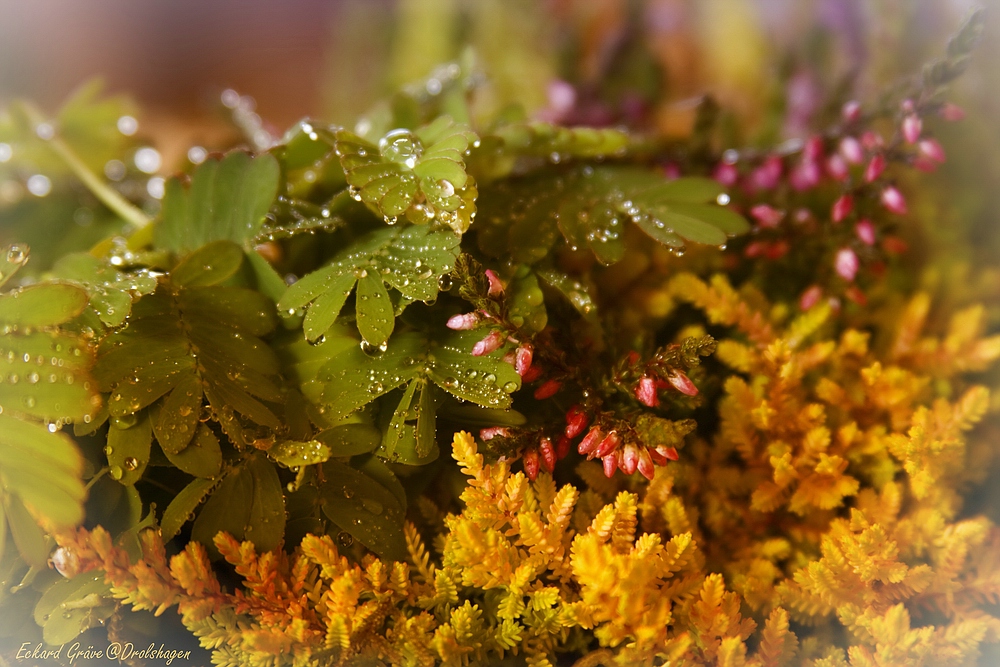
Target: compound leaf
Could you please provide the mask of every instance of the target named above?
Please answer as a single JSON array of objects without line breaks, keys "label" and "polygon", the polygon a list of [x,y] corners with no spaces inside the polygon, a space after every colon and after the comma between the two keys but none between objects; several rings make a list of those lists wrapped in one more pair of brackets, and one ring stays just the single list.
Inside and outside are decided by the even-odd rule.
[{"label": "compound leaf", "polygon": [[333,522],[382,558],[393,560],[403,560],[406,556],[406,548],[402,530],[404,515],[404,509],[396,495],[369,475],[347,465],[332,460],[322,465],[325,481],[320,488],[323,513]]},{"label": "compound leaf", "polygon": [[178,534],[180,530],[188,521],[192,519],[195,511],[220,480],[204,479],[200,478],[191,481],[169,504],[164,512],[160,525],[164,542],[168,541]]}]

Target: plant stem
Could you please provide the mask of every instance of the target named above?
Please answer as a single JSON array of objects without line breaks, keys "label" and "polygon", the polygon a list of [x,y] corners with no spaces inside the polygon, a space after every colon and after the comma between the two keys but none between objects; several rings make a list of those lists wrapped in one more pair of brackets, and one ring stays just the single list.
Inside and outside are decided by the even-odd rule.
[{"label": "plant stem", "polygon": [[[92,172],[71,147],[57,135],[44,141],[65,163],[69,168],[100,201],[120,217],[137,229],[145,227],[150,221],[149,217],[141,210],[111,188]],[[46,122],[40,111],[30,103],[22,101],[21,106],[33,128]]]}]

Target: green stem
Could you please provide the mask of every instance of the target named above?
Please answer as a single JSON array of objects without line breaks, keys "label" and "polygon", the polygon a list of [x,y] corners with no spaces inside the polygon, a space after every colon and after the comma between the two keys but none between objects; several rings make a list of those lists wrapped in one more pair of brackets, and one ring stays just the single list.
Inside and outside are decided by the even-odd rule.
[{"label": "green stem", "polygon": [[[128,201],[94,174],[70,146],[58,136],[54,136],[45,141],[70,169],[99,200],[120,217],[136,228],[142,228],[149,224],[150,220],[143,211]],[[44,117],[37,108],[27,102],[22,102],[22,107],[33,128],[45,122]]]}]

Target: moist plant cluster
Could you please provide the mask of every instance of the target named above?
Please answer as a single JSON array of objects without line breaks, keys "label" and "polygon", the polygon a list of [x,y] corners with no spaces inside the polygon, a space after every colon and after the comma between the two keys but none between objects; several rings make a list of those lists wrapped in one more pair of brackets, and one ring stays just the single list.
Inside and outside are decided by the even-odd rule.
[{"label": "moist plant cluster", "polygon": [[[39,168],[52,192],[6,203],[0,270],[0,636],[5,644],[129,641],[174,634],[219,665],[672,665],[779,666],[975,665],[1000,639],[1000,527],[969,502],[991,477],[1000,408],[989,372],[1000,355],[996,314],[971,294],[958,305],[908,280],[907,241],[919,235],[916,175],[946,160],[934,130],[962,114],[946,97],[947,85],[963,69],[982,24],[974,14],[937,61],[872,104],[839,99],[829,125],[798,142],[739,150],[721,144],[715,104],[703,103],[690,136],[678,140],[617,127],[564,126],[532,119],[514,107],[484,118],[475,103],[483,82],[471,61],[441,68],[431,84],[404,89],[348,129],[313,120],[300,122],[266,150],[213,153],[163,183],[126,170],[110,183],[95,175],[137,148],[119,129],[128,107],[88,86],[50,120],[28,103],[13,104],[0,119],[0,138],[11,153],[0,169],[37,195]],[[72,231],[52,239],[55,223],[76,218]]]}]

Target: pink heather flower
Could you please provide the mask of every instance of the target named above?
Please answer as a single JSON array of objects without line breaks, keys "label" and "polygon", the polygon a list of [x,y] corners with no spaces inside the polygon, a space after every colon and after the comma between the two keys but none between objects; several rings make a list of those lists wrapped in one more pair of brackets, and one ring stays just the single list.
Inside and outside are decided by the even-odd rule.
[{"label": "pink heather flower", "polygon": [[695,396],[699,393],[698,389],[688,377],[686,374],[678,370],[674,370],[667,379],[672,386],[682,393],[689,396]]},{"label": "pink heather flower", "polygon": [[822,174],[818,163],[813,161],[803,160],[791,173],[789,177],[790,183],[796,190],[801,191],[807,190],[816,186],[820,181]]},{"label": "pink heather flower", "polygon": [[584,430],[589,422],[589,418],[579,405],[573,405],[567,412],[565,416],[566,426],[564,433],[567,438],[575,438]]},{"label": "pink heather flower", "polygon": [[735,165],[722,162],[717,165],[713,173],[713,178],[719,183],[727,187],[731,187],[736,184],[739,174]]},{"label": "pink heather flower", "polygon": [[837,274],[849,282],[853,281],[858,270],[859,265],[857,256],[853,250],[849,248],[843,248],[837,251],[835,258],[835,267]]},{"label": "pink heather flower", "polygon": [[451,317],[447,322],[446,326],[451,329],[456,330],[469,330],[476,327],[480,320],[479,315],[475,312],[469,312],[471,313],[458,314]]},{"label": "pink heather flower", "polygon": [[758,257],[764,254],[768,244],[762,241],[754,241],[747,245],[744,251],[744,255],[749,258],[753,258]]},{"label": "pink heather flower", "polygon": [[668,162],[662,166],[663,174],[666,180],[669,181],[679,179],[682,173],[678,164],[674,162]]},{"label": "pink heather flower", "polygon": [[864,132],[861,136],[861,143],[864,148],[869,151],[882,148],[884,145],[884,141],[881,135],[869,130]]},{"label": "pink heather flower", "polygon": [[912,99],[906,99],[901,102],[901,108],[904,113],[911,114],[913,113],[915,107]]},{"label": "pink heather flower", "polygon": [[574,87],[569,83],[560,79],[552,79],[547,86],[547,96],[550,110],[556,114],[560,119],[570,113],[576,104],[577,98],[577,93]]},{"label": "pink heather flower", "polygon": [[594,456],[597,458],[602,458],[615,451],[618,447],[621,441],[619,436],[616,431],[613,430],[607,434],[594,451]]},{"label": "pink heather flower", "polygon": [[889,186],[882,191],[881,198],[881,202],[885,208],[891,212],[902,215],[906,214],[908,210],[905,199],[899,190],[893,186]]},{"label": "pink heather flower", "polygon": [[926,173],[932,173],[938,169],[938,163],[923,155],[917,155],[912,161],[912,166],[917,169]]},{"label": "pink heather flower", "polygon": [[864,150],[860,142],[855,137],[847,136],[841,140],[839,148],[840,153],[846,161],[852,164],[860,164],[864,159]]},{"label": "pink heather flower", "polygon": [[561,460],[567,456],[571,448],[571,439],[563,435],[557,441],[555,449],[557,460]]},{"label": "pink heather flower", "polygon": [[908,143],[913,144],[919,140],[922,130],[922,122],[919,116],[913,114],[909,114],[903,119],[901,130],[904,138]]},{"label": "pink heather flower", "polygon": [[851,123],[856,122],[861,117],[861,106],[859,102],[855,100],[852,100],[845,103],[842,108],[842,117],[846,122]]},{"label": "pink heather flower", "polygon": [[866,182],[870,183],[876,180],[882,174],[886,167],[886,161],[884,155],[880,153],[874,155],[866,168],[864,177]]},{"label": "pink heather flower", "polygon": [[867,298],[863,292],[855,285],[851,285],[845,292],[846,297],[853,302],[861,306],[865,306],[867,303]]},{"label": "pink heather flower", "polygon": [[813,135],[807,140],[803,148],[803,158],[805,162],[815,162],[821,159],[823,155],[823,142],[822,137]]},{"label": "pink heather flower", "polygon": [[628,443],[624,448],[620,465],[623,472],[628,475],[633,474],[637,469],[639,458],[639,449],[632,443]]},{"label": "pink heather flower", "polygon": [[474,356],[483,356],[491,353],[500,348],[504,342],[506,337],[500,330],[493,330],[485,337],[474,345],[471,354]]},{"label": "pink heather flower", "polygon": [[529,479],[534,480],[536,479],[539,472],[539,465],[540,463],[538,450],[534,448],[525,449],[523,456],[523,463],[525,473]]},{"label": "pink heather flower", "polygon": [[666,459],[671,461],[675,461],[679,460],[679,456],[677,451],[675,447],[669,447],[662,445],[660,445],[655,448],[655,451]]},{"label": "pink heather flower", "polygon": [[502,295],[504,291],[503,284],[495,272],[490,269],[486,269],[485,274],[489,282],[489,286],[488,295],[492,297],[498,297]]},{"label": "pink heather flower", "polygon": [[642,446],[639,451],[638,469],[640,473],[649,480],[652,480],[655,474],[655,468],[648,449]]},{"label": "pink heather flower", "polygon": [[547,437],[543,437],[540,442],[538,449],[542,465],[547,472],[552,473],[554,470],[557,458],[556,457],[556,453],[551,440]]},{"label": "pink heather flower", "polygon": [[804,291],[800,298],[799,304],[800,310],[807,311],[819,303],[819,302],[822,297],[822,289],[817,285],[812,285]]},{"label": "pink heather flower", "polygon": [[840,223],[850,214],[853,209],[854,204],[853,197],[849,194],[842,194],[835,202],[832,207],[831,216],[834,223]]},{"label": "pink heather flower", "polygon": [[950,102],[943,105],[940,110],[941,117],[948,121],[959,121],[965,118],[965,111],[960,107]]},{"label": "pink heather flower", "polygon": [[505,427],[501,427],[488,427],[480,430],[480,439],[484,441],[488,441],[498,436],[505,437],[509,437],[509,430]]},{"label": "pink heather flower", "polygon": [[654,379],[648,376],[643,376],[636,385],[634,392],[636,397],[639,402],[649,407],[656,407],[659,402]]},{"label": "pink heather flower", "polygon": [[784,217],[785,212],[774,208],[765,204],[757,204],[750,209],[751,216],[758,221],[760,227],[767,228],[776,228]]},{"label": "pink heather flower", "polygon": [[827,159],[826,166],[826,171],[834,180],[841,181],[846,179],[849,174],[849,168],[847,163],[841,155],[837,154],[833,154]]},{"label": "pink heather flower", "polygon": [[608,455],[602,458],[602,462],[604,473],[607,478],[612,478],[618,468],[617,453]]},{"label": "pink heather flower", "polygon": [[529,344],[525,343],[516,350],[515,355],[515,362],[514,364],[516,372],[523,377],[530,368],[532,363],[533,353],[533,347]]},{"label": "pink heather flower", "polygon": [[586,436],[582,439],[577,448],[578,453],[582,455],[588,455],[588,458],[593,458],[593,451],[604,438],[604,434],[599,427],[594,426],[589,431]]},{"label": "pink heather flower", "polygon": [[904,254],[908,249],[908,244],[901,238],[894,236],[888,236],[883,239],[882,246],[888,254]]},{"label": "pink heather flower", "polygon": [[774,188],[779,184],[783,170],[782,162],[780,157],[772,155],[767,158],[764,163],[751,172],[749,182],[751,189],[756,190],[769,190]]},{"label": "pink heather flower", "polygon": [[945,151],[939,142],[936,139],[930,138],[919,141],[918,148],[921,154],[938,163],[944,163],[946,159]]},{"label": "pink heather flower", "polygon": [[865,219],[858,222],[855,227],[855,231],[858,238],[867,245],[872,246],[876,243],[876,231],[874,226],[871,221]]},{"label": "pink heather flower", "polygon": [[534,365],[528,369],[522,377],[522,384],[529,384],[534,382],[539,379],[542,374],[542,370],[538,365]]},{"label": "pink heather flower", "polygon": [[535,390],[534,394],[534,398],[538,400],[542,400],[550,397],[557,393],[561,388],[561,382],[553,379],[548,380]]}]

